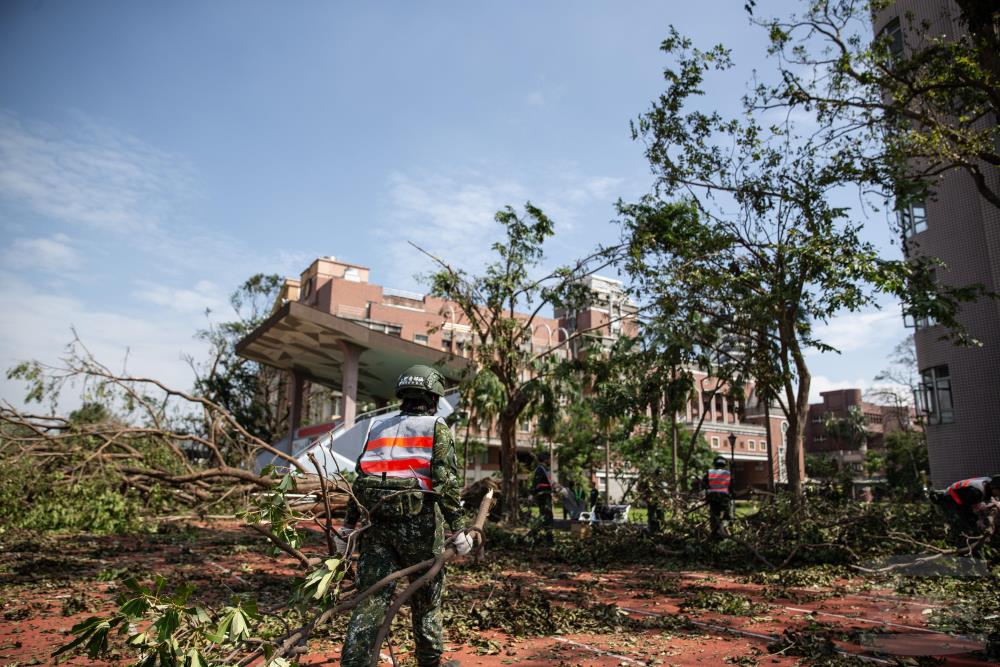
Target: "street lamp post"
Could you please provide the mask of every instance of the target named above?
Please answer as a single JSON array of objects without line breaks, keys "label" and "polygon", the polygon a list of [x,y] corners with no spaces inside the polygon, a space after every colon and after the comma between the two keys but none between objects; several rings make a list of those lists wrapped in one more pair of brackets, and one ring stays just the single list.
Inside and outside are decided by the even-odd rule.
[{"label": "street lamp post", "polygon": [[737,439],[736,433],[729,433],[728,440],[730,445],[731,451],[730,470],[730,474],[734,476],[735,475],[734,464],[735,450],[735,446]]}]

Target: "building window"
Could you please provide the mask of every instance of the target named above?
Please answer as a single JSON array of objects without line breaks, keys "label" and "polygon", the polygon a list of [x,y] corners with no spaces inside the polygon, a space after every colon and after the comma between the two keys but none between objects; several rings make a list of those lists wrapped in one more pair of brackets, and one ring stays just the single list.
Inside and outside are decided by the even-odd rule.
[{"label": "building window", "polygon": [[752,440],[748,440],[747,443],[747,447],[748,451],[756,451],[756,441]]},{"label": "building window", "polygon": [[714,435],[711,439],[711,447],[714,449],[718,449],[720,445],[720,441],[719,437],[715,436]]},{"label": "building window", "polygon": [[902,57],[904,49],[903,34],[901,26],[900,19],[897,17],[889,21],[879,34],[877,39],[886,41],[889,52],[892,58],[897,60]]},{"label": "building window", "polygon": [[954,422],[954,415],[951,384],[949,370],[947,365],[941,365],[924,370],[921,374],[921,385],[918,399],[920,403],[919,407],[927,415],[928,424],[944,424]]},{"label": "building window", "polygon": [[927,229],[927,222],[926,211],[924,203],[922,202],[912,202],[905,204],[900,204],[897,210],[897,219],[905,239],[908,239]]},{"label": "building window", "polygon": [[525,433],[529,433],[531,429],[531,425],[529,421],[526,420],[519,423],[519,428],[520,432]]},{"label": "building window", "polygon": [[416,334],[414,336],[414,341],[421,344],[426,345],[428,344],[428,335]]},{"label": "building window", "polygon": [[812,421],[813,424],[822,424],[823,422],[823,416],[818,414],[813,416]]}]

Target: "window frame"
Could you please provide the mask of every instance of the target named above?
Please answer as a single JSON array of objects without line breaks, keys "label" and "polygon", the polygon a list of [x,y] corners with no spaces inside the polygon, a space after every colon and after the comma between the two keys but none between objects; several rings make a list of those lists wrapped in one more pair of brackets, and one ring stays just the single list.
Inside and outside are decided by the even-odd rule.
[{"label": "window frame", "polygon": [[928,229],[926,200],[905,202],[897,202],[896,213],[898,223],[905,239],[909,240]]},{"label": "window frame", "polygon": [[[954,401],[952,383],[948,365],[944,364],[927,368],[920,372],[920,387],[921,409],[929,425],[938,425],[955,423]],[[943,404],[947,404],[947,409],[943,408]]]}]

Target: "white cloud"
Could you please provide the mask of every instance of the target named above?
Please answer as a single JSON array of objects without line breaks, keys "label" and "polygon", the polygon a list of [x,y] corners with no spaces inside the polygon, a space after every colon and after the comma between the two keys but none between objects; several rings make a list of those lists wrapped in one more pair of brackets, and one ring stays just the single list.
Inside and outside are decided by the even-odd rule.
[{"label": "white cloud", "polygon": [[[398,173],[390,177],[387,209],[384,222],[375,230],[389,256],[387,283],[393,286],[415,288],[413,275],[431,270],[431,262],[407,242],[412,240],[428,251],[466,270],[477,271],[493,257],[492,243],[500,239],[501,230],[494,220],[495,213],[508,204],[522,214],[524,203],[529,200],[543,210],[554,222],[557,232],[570,230],[578,218],[596,205],[610,206],[615,197],[614,190],[624,182],[620,178],[580,175],[573,165],[561,165],[547,170],[528,187],[518,178],[496,177],[478,172],[467,172],[457,176],[442,175],[420,176]],[[590,246],[577,249],[580,254],[590,251]]]},{"label": "white cloud", "polygon": [[544,93],[540,91],[534,91],[527,95],[525,99],[526,103],[530,106],[540,107],[546,105],[546,99]]},{"label": "white cloud", "polygon": [[201,280],[192,288],[178,288],[146,281],[140,281],[136,283],[138,288],[133,294],[137,299],[165,307],[174,311],[186,313],[203,313],[207,310],[217,312],[226,305],[225,295],[219,287],[210,281]]},{"label": "white cloud", "polygon": [[[154,377],[173,387],[189,389],[195,377],[182,359],[186,352],[200,358],[204,353],[204,345],[193,339],[193,332],[204,324],[199,317],[179,317],[173,312],[151,310],[140,315],[127,314],[107,308],[93,309],[76,299],[61,295],[42,292],[27,282],[8,273],[0,272],[0,310],[5,313],[0,329],[0,367],[4,371],[21,361],[32,360],[55,363],[72,338],[71,328],[75,328],[83,342],[99,361],[116,370],[120,370],[127,357],[127,370],[132,374]],[[0,382],[0,397],[19,406],[24,398],[24,385],[4,378]],[[66,396],[63,406],[68,409],[77,404],[76,397]]]},{"label": "white cloud", "polygon": [[18,238],[3,252],[2,263],[6,268],[36,270],[59,275],[72,274],[81,267],[81,258],[71,244],[70,238],[63,234],[56,234],[45,238]]},{"label": "white cloud", "polygon": [[526,105],[538,108],[546,107],[558,102],[563,98],[567,89],[566,84],[560,84],[554,85],[549,83],[547,77],[543,75],[538,78],[536,87],[532,90],[523,98]]},{"label": "white cloud", "polygon": [[149,146],[135,138],[96,125],[82,118],[69,130],[42,123],[25,124],[11,112],[0,110],[0,196],[52,219],[99,229],[122,232],[150,231],[160,226],[182,199],[190,197],[192,191],[190,174],[180,159]]},{"label": "white cloud", "polygon": [[898,307],[887,306],[883,310],[849,313],[832,318],[826,324],[821,323],[815,329],[815,335],[817,339],[830,345],[842,352],[851,352],[884,345],[887,341],[895,341],[904,337],[906,333]]}]

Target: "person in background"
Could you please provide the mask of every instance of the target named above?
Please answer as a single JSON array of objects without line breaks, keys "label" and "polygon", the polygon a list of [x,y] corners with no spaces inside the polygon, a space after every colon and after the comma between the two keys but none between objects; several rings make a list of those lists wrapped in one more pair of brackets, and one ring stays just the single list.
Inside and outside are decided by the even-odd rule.
[{"label": "person in background", "polygon": [[957,531],[961,533],[971,533],[977,530],[983,532],[995,530],[996,517],[1000,510],[1000,473],[991,477],[981,477],[959,480],[947,487],[940,497],[941,503]]},{"label": "person in background", "polygon": [[553,485],[550,473],[540,460],[536,460],[536,465],[533,477],[532,488],[532,494],[538,507],[541,524],[541,531],[544,541],[549,544],[553,544],[553,521],[554,523],[552,500]]},{"label": "person in background", "polygon": [[711,531],[713,539],[720,539],[724,538],[723,522],[730,520],[730,509],[732,494],[732,478],[725,457],[717,456],[713,462],[713,467],[706,472],[703,481],[706,497],[710,512]]}]

